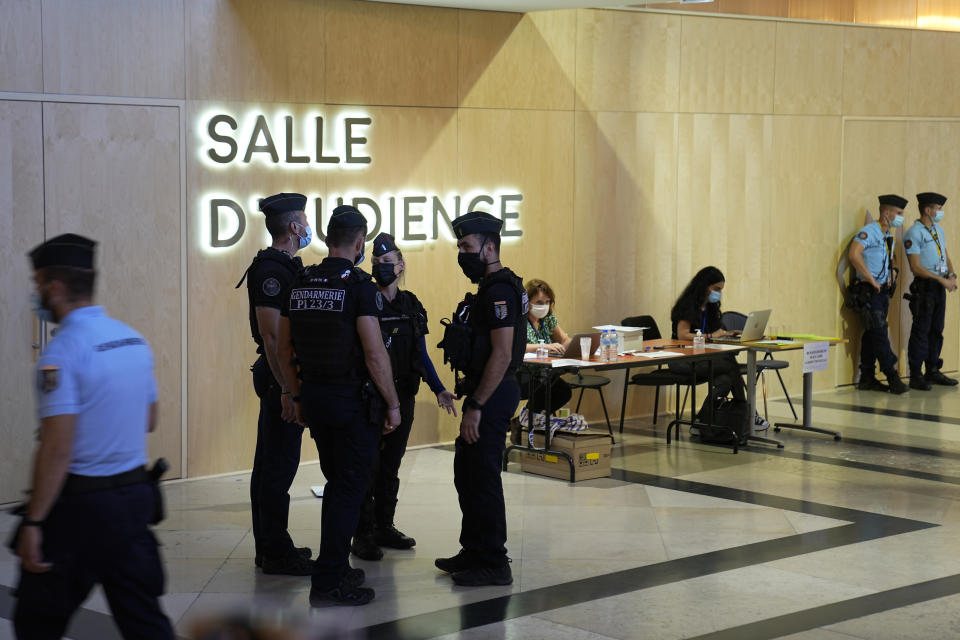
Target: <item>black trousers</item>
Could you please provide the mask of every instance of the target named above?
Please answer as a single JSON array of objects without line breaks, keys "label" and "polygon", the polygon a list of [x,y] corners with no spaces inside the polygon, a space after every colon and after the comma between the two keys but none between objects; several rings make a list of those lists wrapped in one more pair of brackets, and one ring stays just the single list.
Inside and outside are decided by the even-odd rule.
[{"label": "black trousers", "polygon": [[498,567],[506,564],[506,544],[507,534],[505,508],[501,476],[501,461],[510,420],[516,411],[520,398],[520,388],[514,376],[510,375],[505,378],[487,401],[482,409],[479,430],[479,441],[468,445],[461,436],[455,440],[454,479],[462,515],[460,543],[465,552],[477,562],[487,566]]},{"label": "black trousers", "polygon": [[399,477],[399,470],[410,435],[414,418],[415,395],[400,396],[400,404],[401,424],[390,434],[381,435],[376,460],[374,464],[372,483],[365,499],[355,535],[371,534],[377,528],[387,528],[393,525],[400,482]]},{"label": "black trousers", "polygon": [[251,478],[250,491],[253,531],[257,556],[280,558],[294,552],[294,544],[287,530],[290,498],[289,491],[299,466],[303,428],[295,423],[286,422],[282,419],[281,388],[274,378],[265,357],[261,356],[252,367],[254,388],[260,400],[257,439]]},{"label": "black trousers", "polygon": [[861,379],[875,377],[875,363],[879,365],[880,370],[885,373],[892,371],[897,363],[897,356],[893,353],[889,340],[887,318],[890,298],[885,290],[874,294],[868,299],[865,309],[861,312],[864,322],[865,329],[861,341],[861,356],[860,361]]},{"label": "black trousers", "polygon": [[908,361],[911,375],[920,375],[922,365],[926,364],[926,374],[941,370],[942,363],[940,356],[942,349],[946,302],[946,291],[943,286],[933,280],[917,278],[910,295],[922,297],[911,306],[911,310],[915,308],[908,345]]},{"label": "black trousers", "polygon": [[[745,386],[740,371],[740,366],[733,354],[727,354],[722,357],[713,359],[713,384],[715,393],[718,397],[723,396],[730,392],[735,401],[746,401]],[[669,371],[689,375],[693,372],[695,367],[697,381],[706,382],[709,376],[709,361],[699,361],[695,363],[686,362],[672,363],[668,365]]]},{"label": "black trousers", "polygon": [[120,632],[124,638],[137,640],[170,639],[174,637],[171,623],[160,607],[159,597],[164,591],[165,578],[155,537],[148,526],[155,504],[154,490],[147,483],[58,498],[43,527],[43,557],[54,565],[48,573],[35,574],[21,570],[16,594],[17,600],[14,616],[14,628],[18,638],[34,640],[59,639],[65,635],[71,617],[87,597],[96,583],[101,584]]},{"label": "black trousers", "polygon": [[[548,414],[552,414],[565,405],[571,400],[572,392],[570,385],[560,378],[554,377],[550,388],[551,398],[550,405],[546,406],[546,385],[542,384],[536,385],[534,389],[532,398],[528,401],[528,407],[531,411],[536,413],[546,410]],[[521,392],[525,391],[521,388]]]},{"label": "black trousers", "polygon": [[302,411],[318,450],[320,465],[327,482],[322,503],[320,549],[314,564],[312,583],[316,589],[326,590],[336,587],[349,567],[350,542],[358,523],[361,507],[370,485],[382,424],[372,424],[359,385],[322,385],[304,382],[301,388]]}]

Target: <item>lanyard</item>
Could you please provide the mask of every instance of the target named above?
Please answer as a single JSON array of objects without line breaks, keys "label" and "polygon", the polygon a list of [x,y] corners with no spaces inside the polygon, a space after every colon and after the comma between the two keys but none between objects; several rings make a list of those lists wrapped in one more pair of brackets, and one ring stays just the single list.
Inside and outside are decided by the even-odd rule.
[{"label": "lanyard", "polygon": [[884,233],[882,227],[878,221],[877,223],[881,231],[881,239],[887,256],[887,260],[884,265],[884,267],[876,277],[874,278],[879,279],[879,275],[886,273],[888,277],[883,278],[885,284],[889,276],[889,267],[892,262],[891,242],[888,243],[888,239]]},{"label": "lanyard", "polygon": [[549,342],[550,336],[540,332],[545,329],[543,320],[541,318],[540,329],[534,326],[532,321],[528,317],[528,322],[530,326],[533,330],[538,339],[542,339],[546,342]]},{"label": "lanyard", "polygon": [[931,226],[933,227],[927,229],[934,241],[935,241],[938,254],[939,261],[942,262],[943,260],[943,254],[942,249],[937,232],[935,226]]},{"label": "lanyard", "polygon": [[705,310],[701,312],[701,332],[704,336],[706,333],[706,328],[707,314]]}]

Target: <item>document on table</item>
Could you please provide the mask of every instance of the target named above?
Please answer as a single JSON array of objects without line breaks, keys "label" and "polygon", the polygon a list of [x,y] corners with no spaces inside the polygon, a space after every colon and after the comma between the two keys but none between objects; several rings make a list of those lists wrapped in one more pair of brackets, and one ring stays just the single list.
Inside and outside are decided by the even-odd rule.
[{"label": "document on table", "polygon": [[768,345],[774,345],[783,346],[795,344],[795,341],[791,340],[761,340],[756,342],[753,344]]},{"label": "document on table", "polygon": [[637,353],[636,355],[640,357],[652,358],[675,357],[685,355],[682,353],[670,351],[650,351],[648,352]]},{"label": "document on table", "polygon": [[592,367],[598,363],[583,360],[562,358],[558,359],[552,360],[551,365],[553,368],[562,367]]},{"label": "document on table", "polygon": [[638,327],[615,325],[600,325],[592,327],[592,328],[598,331],[615,331],[623,333],[630,333],[644,330],[650,327]]},{"label": "document on table", "polygon": [[741,349],[740,345],[728,344],[711,343],[704,346],[705,349],[722,350],[734,350]]}]

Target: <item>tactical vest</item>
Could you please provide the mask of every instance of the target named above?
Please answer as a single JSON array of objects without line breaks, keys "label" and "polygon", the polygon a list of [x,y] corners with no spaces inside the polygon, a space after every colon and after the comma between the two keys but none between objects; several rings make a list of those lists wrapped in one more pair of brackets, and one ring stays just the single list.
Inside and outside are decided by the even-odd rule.
[{"label": "tactical vest", "polygon": [[300,376],[303,381],[321,384],[360,384],[369,378],[367,371],[361,342],[356,329],[357,311],[352,289],[362,283],[371,280],[370,276],[358,268],[335,268],[321,264],[307,267],[296,279],[290,293],[289,312],[291,335],[300,370]]},{"label": "tactical vest", "polygon": [[419,347],[420,337],[426,332],[417,313],[419,307],[415,295],[406,291],[399,291],[392,302],[384,302],[384,309],[380,318],[380,326],[385,346],[389,354],[395,383],[398,393],[403,396],[413,396],[418,392],[421,379],[427,377],[419,356]]},{"label": "tactical vest", "polygon": [[454,371],[462,373],[466,380],[457,380],[457,395],[470,394],[479,381],[492,352],[491,329],[485,326],[479,316],[471,313],[473,306],[485,299],[487,291],[492,285],[499,283],[509,283],[515,291],[520,312],[514,330],[511,361],[507,373],[513,373],[522,363],[526,345],[526,317],[528,310],[527,295],[520,278],[509,269],[505,268],[483,278],[476,294],[467,293],[463,301],[459,303],[452,319],[440,320],[445,327],[443,340],[437,345],[444,351],[444,363],[449,363]]},{"label": "tactical vest", "polygon": [[[299,258],[291,258],[277,250],[264,249],[259,251],[237,284],[235,288],[239,288],[247,278],[251,271],[255,270],[260,263],[267,262],[273,262],[280,265],[289,270],[294,277],[302,271],[302,263]],[[257,323],[253,290],[248,282],[247,287],[249,311],[249,320],[253,339],[257,345],[257,354],[263,354],[263,341]]]}]

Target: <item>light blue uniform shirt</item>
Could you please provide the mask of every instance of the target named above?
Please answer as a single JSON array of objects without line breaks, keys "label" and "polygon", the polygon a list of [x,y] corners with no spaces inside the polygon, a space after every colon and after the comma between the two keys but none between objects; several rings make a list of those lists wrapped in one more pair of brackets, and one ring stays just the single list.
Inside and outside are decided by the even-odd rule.
[{"label": "light blue uniform shirt", "polygon": [[[883,287],[889,276],[889,256],[893,254],[895,241],[891,231],[883,232],[879,223],[874,222],[863,227],[857,234],[854,239],[864,247],[862,255],[867,269],[874,277],[877,283]],[[856,272],[857,280],[866,280],[860,273]],[[890,242],[888,255],[887,238]]]},{"label": "light blue uniform shirt", "polygon": [[933,222],[931,230],[927,228],[921,221],[917,220],[906,233],[904,237],[904,244],[907,255],[914,255],[919,254],[920,265],[933,273],[944,276],[948,273],[946,244],[944,230],[937,224]]},{"label": "light blue uniform shirt", "polygon": [[37,367],[37,401],[39,418],[61,415],[76,415],[75,439],[68,472],[88,476],[109,476],[127,471],[147,463],[146,446],[150,404],[156,401],[157,395],[151,348],[141,335],[126,325],[107,316],[100,305],[76,309],[63,319],[55,336],[39,359]]}]

